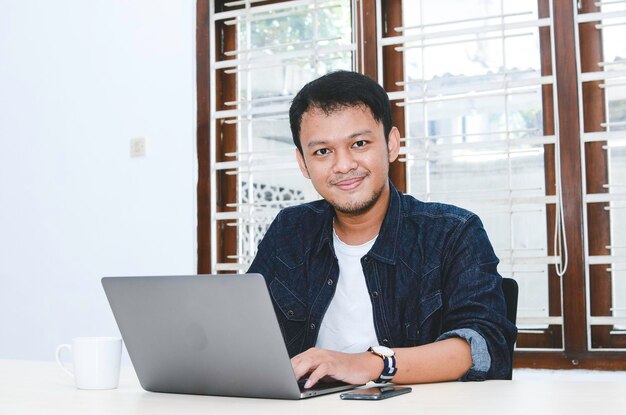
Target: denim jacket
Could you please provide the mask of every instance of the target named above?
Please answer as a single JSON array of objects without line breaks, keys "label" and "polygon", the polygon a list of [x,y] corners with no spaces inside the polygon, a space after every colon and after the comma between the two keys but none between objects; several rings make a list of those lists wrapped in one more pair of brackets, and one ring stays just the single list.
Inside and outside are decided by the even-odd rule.
[{"label": "denim jacket", "polygon": [[[452,337],[462,337],[470,344],[473,366],[460,380],[504,379],[511,371],[511,355],[517,332],[516,327],[507,320],[500,276],[496,269],[498,261],[479,218],[472,213],[451,205],[421,202],[411,196],[402,194],[390,183],[390,203],[374,246],[361,261],[373,308],[374,324],[379,343],[388,347],[413,347]],[[283,209],[271,225],[259,246],[257,254],[248,272],[261,273],[266,281],[290,357],[315,346],[322,319],[333,297],[339,272],[338,262],[334,252],[332,231],[334,210],[327,201],[318,201]]]}]

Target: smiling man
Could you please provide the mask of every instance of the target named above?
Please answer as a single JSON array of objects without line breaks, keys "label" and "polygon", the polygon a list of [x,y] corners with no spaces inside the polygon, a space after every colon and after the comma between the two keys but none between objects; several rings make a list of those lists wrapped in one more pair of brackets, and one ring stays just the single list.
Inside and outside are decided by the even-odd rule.
[{"label": "smiling man", "polygon": [[507,320],[500,276],[496,269],[498,262],[479,218],[468,211],[449,205],[422,202],[397,190],[389,180],[389,166],[398,156],[400,141],[399,132],[392,124],[389,99],[383,88],[367,77],[353,72],[340,71],[331,73],[309,83],[294,97],[289,114],[296,155],[302,174],[311,181],[323,200],[283,209],[267,231],[249,271],[262,274],[266,279],[296,376],[309,378],[304,387],[311,387],[324,377],[355,384],[371,381],[405,384],[454,380],[477,380],[506,378],[511,369],[511,354],[517,329]]}]

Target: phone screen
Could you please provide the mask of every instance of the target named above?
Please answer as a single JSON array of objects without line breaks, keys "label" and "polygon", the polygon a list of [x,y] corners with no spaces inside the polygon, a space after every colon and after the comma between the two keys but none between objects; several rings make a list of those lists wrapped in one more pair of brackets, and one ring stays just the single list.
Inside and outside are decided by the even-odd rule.
[{"label": "phone screen", "polygon": [[350,392],[342,393],[340,396],[341,399],[352,400],[379,400],[411,392],[413,390],[409,387],[389,386],[385,386],[383,387],[373,387],[355,390]]}]

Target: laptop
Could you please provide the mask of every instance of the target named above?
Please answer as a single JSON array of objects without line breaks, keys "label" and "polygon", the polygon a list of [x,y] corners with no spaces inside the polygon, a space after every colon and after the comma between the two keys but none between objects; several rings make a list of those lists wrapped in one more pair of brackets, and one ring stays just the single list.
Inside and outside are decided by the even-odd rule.
[{"label": "laptop", "polygon": [[296,379],[264,278],[258,274],[214,275],[147,277],[103,277],[102,283],[118,326],[141,385],[147,391],[173,393],[285,399],[299,399],[347,390],[356,387],[342,382],[327,384],[319,382],[319,386],[305,390]]}]

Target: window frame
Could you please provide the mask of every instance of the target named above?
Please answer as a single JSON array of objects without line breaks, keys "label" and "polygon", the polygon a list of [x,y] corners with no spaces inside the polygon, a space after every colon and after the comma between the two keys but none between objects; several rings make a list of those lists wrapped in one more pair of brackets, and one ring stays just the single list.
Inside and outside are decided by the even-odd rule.
[{"label": "window frame", "polygon": [[[626,352],[589,350],[588,346],[585,242],[590,252],[599,255],[606,251],[609,225],[608,215],[597,212],[583,212],[587,207],[583,198],[583,171],[581,151],[597,154],[593,159],[585,158],[586,184],[597,192],[605,192],[607,159],[601,155],[603,142],[580,144],[579,95],[577,71],[575,1],[554,2],[554,37],[556,62],[557,92],[560,100],[569,104],[559,106],[558,121],[564,209],[569,257],[569,268],[561,280],[551,264],[548,278],[550,315],[563,315],[563,334],[558,326],[551,326],[539,336],[520,335],[518,342],[526,347],[543,347],[563,338],[562,351],[527,351],[522,349],[515,352],[514,366],[533,368],[626,370]],[[197,145],[198,167],[197,204],[198,234],[197,268],[199,274],[211,274],[211,214],[210,95],[211,77],[209,53],[210,42],[216,42],[218,52],[235,48],[236,36],[234,27],[210,28],[209,11],[213,0],[197,0],[196,54],[197,58]],[[395,80],[403,78],[403,52],[383,51],[382,80],[379,76],[378,37],[389,36],[392,29],[402,24],[402,0],[357,0],[358,43],[357,60],[360,72],[380,81],[388,92],[398,90]],[[601,39],[597,31],[583,29],[581,24],[580,36],[582,68],[595,64],[601,51]],[[224,211],[229,210],[227,203],[236,200],[236,179],[219,172],[216,179],[218,206]],[[611,299],[603,298],[601,294],[610,285],[610,275],[602,275],[591,283],[589,289],[597,294],[591,297],[591,313],[608,311]],[[236,150],[236,127],[216,121],[217,155]],[[222,222],[217,237],[219,262],[227,262],[226,253],[236,250],[236,230]],[[223,77],[214,80],[219,103],[235,99],[236,89],[233,78]],[[546,146],[546,192],[554,194],[554,146]],[[406,171],[404,163],[396,162],[391,166],[390,175],[399,190],[406,191]],[[553,125],[554,115],[551,111],[552,85],[543,89],[544,125]],[[541,41],[542,71],[551,72],[555,68],[543,67],[550,64],[550,33],[543,32]],[[586,127],[604,120],[604,112],[589,106],[582,109]],[[403,136],[405,124],[403,109],[393,105],[394,121]],[[588,226],[602,231],[584,241],[585,213]],[[581,0],[581,11],[596,11],[593,0]],[[540,14],[549,13],[549,0],[538,0]],[[599,98],[583,87],[583,97],[585,101]],[[548,210],[548,229],[553,229],[554,212]],[[610,342],[613,336],[602,334],[602,341]],[[225,0],[215,0],[218,5]],[[554,246],[549,239],[548,246]]]}]

